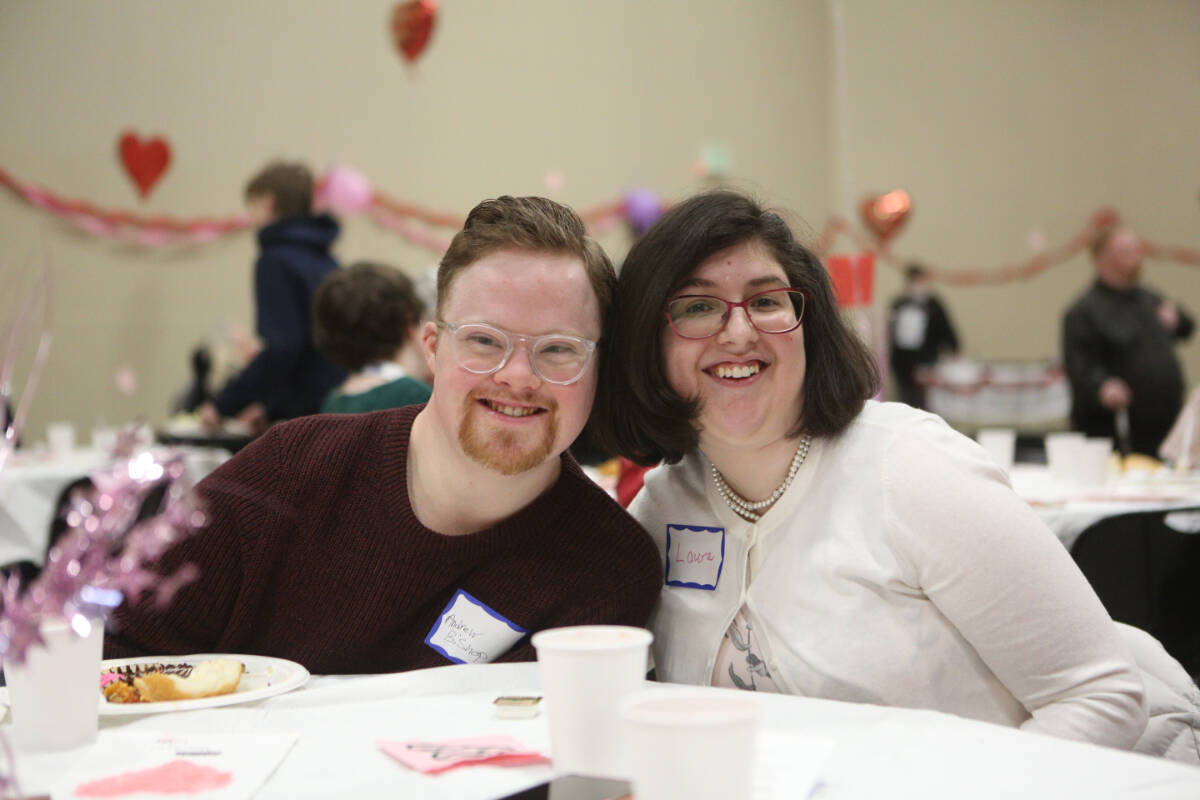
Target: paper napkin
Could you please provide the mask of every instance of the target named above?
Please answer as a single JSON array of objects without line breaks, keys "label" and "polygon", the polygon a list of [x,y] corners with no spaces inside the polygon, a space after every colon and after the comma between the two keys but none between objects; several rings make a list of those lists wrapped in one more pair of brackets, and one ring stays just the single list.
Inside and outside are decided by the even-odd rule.
[{"label": "paper napkin", "polygon": [[378,741],[377,745],[383,752],[408,767],[427,774],[436,774],[459,766],[486,764],[490,766],[515,766],[548,763],[550,759],[535,750],[529,748],[511,736],[494,735],[445,740]]},{"label": "paper napkin", "polygon": [[88,798],[135,798],[139,800],[186,797],[201,800],[240,800],[250,798],[275,770],[296,741],[296,736],[287,734],[189,734],[183,735],[122,733],[103,735],[82,761],[52,788],[52,800],[82,800]]}]

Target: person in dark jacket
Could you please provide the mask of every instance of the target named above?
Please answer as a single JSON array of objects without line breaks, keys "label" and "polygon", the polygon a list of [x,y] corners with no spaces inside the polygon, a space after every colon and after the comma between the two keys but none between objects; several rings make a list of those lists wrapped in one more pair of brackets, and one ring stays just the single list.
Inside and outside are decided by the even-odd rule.
[{"label": "person in dark jacket", "polygon": [[935,364],[943,352],[958,353],[959,344],[954,325],[939,298],[930,292],[928,272],[917,263],[907,266],[905,292],[891,304],[889,317],[890,339],[890,361],[901,401],[915,407],[924,408],[924,387],[919,384],[917,377],[918,370]]},{"label": "person in dark jacket", "polygon": [[[1102,230],[1093,241],[1091,251],[1097,280],[1071,306],[1063,319],[1062,340],[1064,362],[1072,392],[1071,427],[1090,436],[1111,437],[1120,448],[1154,456],[1182,407],[1184,388],[1183,370],[1173,348],[1175,343],[1190,336],[1194,327],[1193,319],[1182,307],[1139,285],[1143,252],[1140,240],[1132,229],[1121,226]],[[1128,424],[1117,425],[1118,416],[1124,417]]]},{"label": "person in dark jacket", "polygon": [[199,411],[204,428],[214,433],[220,430],[223,418],[235,417],[257,435],[273,421],[316,413],[328,391],[345,379],[345,372],[317,350],[312,341],[311,307],[317,285],[339,266],[329,250],[339,231],[338,222],[328,215],[312,215],[313,175],[301,164],[273,162],[252,178],[244,189],[248,215],[258,228],[259,254],[255,266],[255,291],[258,334],[264,345],[261,351]]}]

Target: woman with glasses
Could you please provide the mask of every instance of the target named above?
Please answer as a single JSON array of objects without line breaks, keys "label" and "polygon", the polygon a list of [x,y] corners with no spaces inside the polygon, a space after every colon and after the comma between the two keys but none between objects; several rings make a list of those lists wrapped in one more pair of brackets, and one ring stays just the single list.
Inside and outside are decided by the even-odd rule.
[{"label": "woman with glasses", "polygon": [[660,462],[629,509],[654,538],[664,561],[665,584],[653,622],[658,679],[934,710],[1122,748],[1134,746],[1146,724],[1141,679],[1109,617],[1061,544],[1017,496],[984,450],[934,416],[901,404],[874,402],[879,380],[872,355],[839,316],[827,274],[815,256],[795,240],[784,220],[740,194],[722,191],[691,198],[669,211],[635,244],[622,267],[603,353],[597,419],[603,443],[641,465]]}]

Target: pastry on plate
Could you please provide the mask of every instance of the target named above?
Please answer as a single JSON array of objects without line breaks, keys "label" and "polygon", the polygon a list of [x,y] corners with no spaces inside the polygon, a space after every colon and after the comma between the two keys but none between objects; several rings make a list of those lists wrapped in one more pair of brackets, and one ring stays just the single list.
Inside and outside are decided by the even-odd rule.
[{"label": "pastry on plate", "polygon": [[186,664],[147,664],[122,667],[101,676],[102,690],[109,702],[130,703],[197,699],[229,694],[236,690],[245,668],[241,662],[229,659],[214,659]]}]

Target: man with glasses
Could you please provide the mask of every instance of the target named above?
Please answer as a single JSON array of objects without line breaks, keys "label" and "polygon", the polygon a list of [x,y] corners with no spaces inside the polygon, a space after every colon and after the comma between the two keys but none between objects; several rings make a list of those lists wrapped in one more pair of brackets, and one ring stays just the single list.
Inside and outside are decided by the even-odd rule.
[{"label": "man with glasses", "polygon": [[208,477],[199,487],[211,520],[208,528],[166,555],[164,567],[196,563],[201,577],[164,610],[145,602],[119,610],[106,646],[108,655],[201,652],[257,653],[292,659],[320,673],[386,672],[443,665],[534,658],[528,637],[539,629],[578,624],[646,624],[662,583],[658,556],[649,536],[564,453],[588,421],[597,387],[596,346],[616,279],[610,263],[573,211],[543,198],[502,197],[476,206],[439,265],[437,316],[421,332],[421,347],[433,373],[433,392],[428,404],[365,414],[308,417],[275,427]]}]

